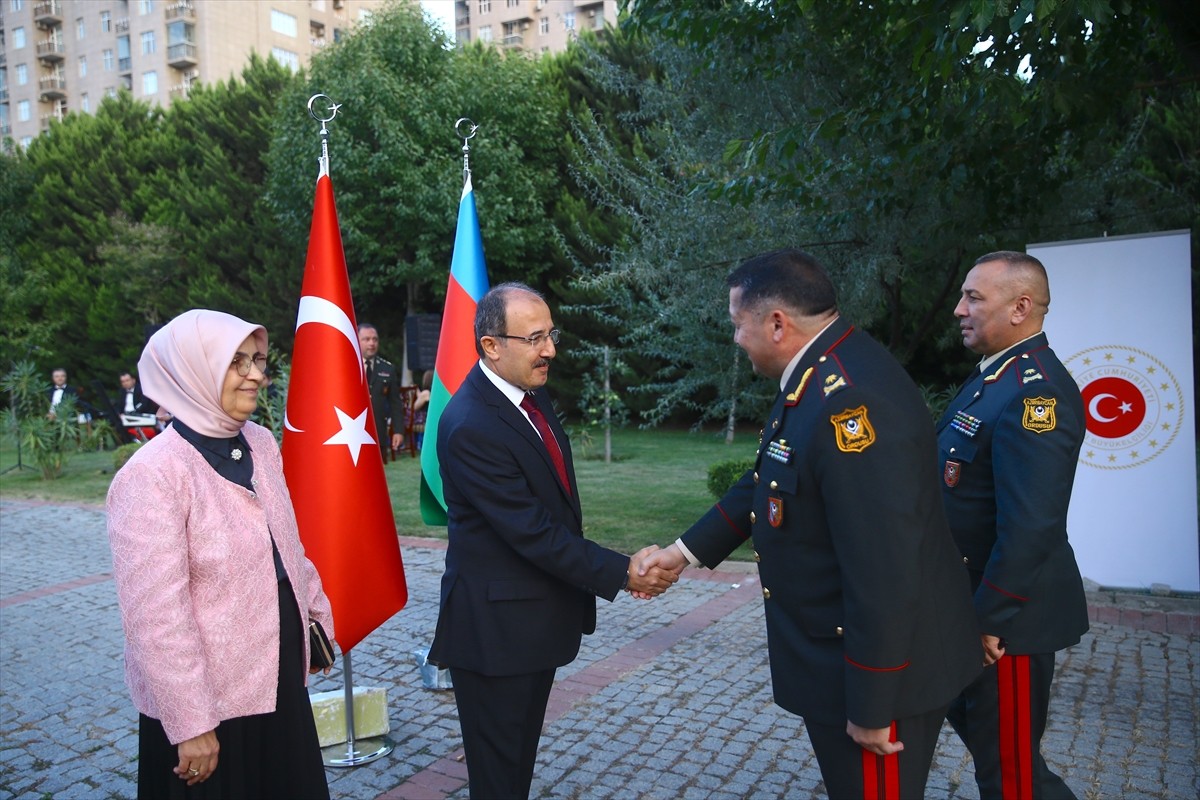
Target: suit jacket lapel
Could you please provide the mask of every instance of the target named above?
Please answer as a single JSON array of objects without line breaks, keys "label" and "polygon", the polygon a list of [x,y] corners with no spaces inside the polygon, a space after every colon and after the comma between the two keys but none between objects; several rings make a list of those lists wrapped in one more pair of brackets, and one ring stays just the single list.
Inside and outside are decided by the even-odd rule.
[{"label": "suit jacket lapel", "polygon": [[509,401],[481,371],[483,367],[476,363],[467,379],[480,393],[489,406],[493,407],[499,419],[511,428],[518,437],[526,441],[536,454],[545,474],[530,476],[538,481],[551,480],[570,500],[576,517],[581,519],[581,511],[569,444],[565,433],[545,396],[545,390],[535,390],[534,396],[560,446],[569,479],[572,483],[570,495],[562,485],[542,439],[524,413]]}]

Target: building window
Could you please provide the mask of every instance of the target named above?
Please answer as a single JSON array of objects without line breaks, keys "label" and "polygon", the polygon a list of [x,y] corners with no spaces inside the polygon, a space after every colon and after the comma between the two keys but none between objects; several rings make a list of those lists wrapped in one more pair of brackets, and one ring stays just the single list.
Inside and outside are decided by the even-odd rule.
[{"label": "building window", "polygon": [[112,71],[115,66],[115,55],[113,49],[105,49],[103,52],[103,62],[105,71]]},{"label": "building window", "polygon": [[478,33],[478,39],[482,42],[490,42],[493,40],[492,33],[492,29],[490,25],[485,26],[480,26]]},{"label": "building window", "polygon": [[29,121],[31,116],[31,108],[30,101],[26,100],[21,100],[18,104],[18,121]]},{"label": "building window", "polygon": [[90,101],[89,97],[87,93],[82,93],[80,103],[81,111],[85,113],[90,113]]},{"label": "building window", "polygon": [[300,67],[299,57],[297,53],[282,48],[274,47],[271,52],[273,57],[282,65],[289,68],[293,72],[297,72]]},{"label": "building window", "polygon": [[25,85],[28,81],[28,69],[26,64],[18,64],[15,68],[16,85]]},{"label": "building window", "polygon": [[324,13],[326,10],[326,4],[325,0],[311,0],[311,6],[313,11]]},{"label": "building window", "polygon": [[491,0],[479,0],[478,4],[478,8],[479,14],[486,14],[490,13],[491,7]]},{"label": "building window", "polygon": [[158,92],[158,83],[156,70],[143,73],[143,95],[148,96],[155,96]]},{"label": "building window", "polygon": [[564,28],[569,31],[575,29],[575,12],[572,11],[568,12],[564,12],[563,19]]},{"label": "building window", "polygon": [[107,11],[100,11],[100,30],[103,32],[111,32],[112,24],[111,12]]},{"label": "building window", "polygon": [[76,21],[77,31],[77,39],[85,39],[85,22],[83,17],[79,17]]},{"label": "building window", "polygon": [[271,11],[271,29],[275,32],[294,38],[297,36],[297,18],[292,15],[273,9]]},{"label": "building window", "polygon": [[118,94],[117,90],[115,86],[110,86],[105,88],[105,96],[111,98],[115,98]]},{"label": "building window", "polygon": [[146,31],[141,33],[141,53],[144,55],[154,54],[156,50],[156,39],[154,31]]},{"label": "building window", "polygon": [[139,15],[147,15],[153,13],[153,0],[140,0],[139,5]]},{"label": "building window", "polygon": [[523,0],[507,0],[506,6],[509,8],[519,7],[522,1]]},{"label": "building window", "polygon": [[539,33],[542,35],[547,35],[550,31],[550,22],[549,17],[540,17],[539,24]]},{"label": "building window", "polygon": [[23,7],[24,0],[10,0],[10,10],[14,12],[22,11]]},{"label": "building window", "polygon": [[12,38],[13,42],[13,49],[23,49],[26,45],[26,35],[23,27],[18,27],[13,29],[13,34]]},{"label": "building window", "polygon": [[87,75],[87,61],[86,56],[81,55],[78,59],[78,69],[80,78],[85,78]]}]

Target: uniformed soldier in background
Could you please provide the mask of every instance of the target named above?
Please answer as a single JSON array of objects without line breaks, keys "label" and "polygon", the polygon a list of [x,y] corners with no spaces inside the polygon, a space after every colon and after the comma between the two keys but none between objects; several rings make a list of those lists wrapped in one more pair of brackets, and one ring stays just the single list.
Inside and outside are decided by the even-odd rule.
[{"label": "uniformed soldier in background", "polygon": [[938,423],[942,492],[950,525],[969,572],[982,638],[982,655],[988,669],[953,705],[948,717],[973,755],[981,798],[1074,798],[1074,794],[1046,764],[1039,749],[1045,727],[1056,651],[1078,643],[1089,626],[1081,576],[1066,533],[1067,510],[1085,426],[1083,403],[1076,383],[1049,346],[1041,327],[1051,299],[1045,269],[1037,259],[1021,252],[1003,251],[982,256],[968,273],[955,311],[966,347],[984,358]]},{"label": "uniformed soldier in background", "polygon": [[950,701],[981,672],[977,630],[970,602],[968,580],[943,514],[938,478],[929,470],[937,450],[931,417],[919,391],[899,363],[880,344],[839,316],[833,285],[821,265],[803,251],[783,250],[751,258],[727,278],[734,341],[745,350],[756,372],[778,382],[780,391],[761,437],[755,466],[673,546],[651,554],[644,562],[681,570],[689,563],[714,568],[751,536],[762,582],[774,698],[781,707],[803,717],[830,797],[922,798],[934,750]]},{"label": "uniformed soldier in background", "polygon": [[[392,421],[394,431],[403,427],[404,407],[400,390],[400,379],[392,363],[378,355],[379,337],[374,325],[364,322],[358,324],[358,334],[377,431],[377,437],[381,450],[388,447],[389,439],[387,434],[388,422]],[[403,441],[403,434],[395,431],[390,438],[390,451],[383,453],[385,463],[391,453],[399,449]]]}]

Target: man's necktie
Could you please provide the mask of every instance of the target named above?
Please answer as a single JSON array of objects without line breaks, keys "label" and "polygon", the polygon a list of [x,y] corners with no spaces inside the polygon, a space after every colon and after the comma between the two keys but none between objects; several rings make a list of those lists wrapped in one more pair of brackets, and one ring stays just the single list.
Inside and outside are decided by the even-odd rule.
[{"label": "man's necktie", "polygon": [[369,386],[373,378],[373,358],[365,359],[366,378]]},{"label": "man's necktie", "polygon": [[545,417],[536,404],[532,395],[527,393],[523,397],[520,405],[526,412],[540,435],[554,465],[560,479],[568,494],[572,493],[566,470],[565,463],[561,450]]}]

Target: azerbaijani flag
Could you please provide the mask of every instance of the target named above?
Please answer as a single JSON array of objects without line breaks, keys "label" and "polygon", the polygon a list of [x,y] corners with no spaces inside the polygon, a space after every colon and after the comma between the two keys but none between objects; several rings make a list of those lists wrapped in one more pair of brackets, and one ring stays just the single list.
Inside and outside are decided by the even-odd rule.
[{"label": "azerbaijani flag", "polygon": [[317,569],[332,607],[336,640],[345,653],[407,604],[407,587],[385,475],[357,335],[351,292],[327,160],[321,160],[298,314],[282,446],[283,467],[305,552]]},{"label": "azerbaijani flag", "polygon": [[489,285],[471,180],[469,174],[465,180],[461,199],[453,255],[438,345],[421,455],[422,474],[420,488],[420,505],[423,521],[428,525],[447,525],[447,516],[437,450],[437,428],[443,410],[478,359],[474,341],[474,319],[478,302],[488,290]]}]

